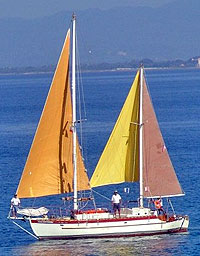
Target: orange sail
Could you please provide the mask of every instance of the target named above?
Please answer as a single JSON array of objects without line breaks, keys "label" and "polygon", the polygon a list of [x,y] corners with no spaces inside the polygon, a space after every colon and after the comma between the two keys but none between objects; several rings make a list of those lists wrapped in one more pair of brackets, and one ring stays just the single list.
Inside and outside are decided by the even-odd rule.
[{"label": "orange sail", "polygon": [[170,159],[158,124],[157,120],[150,97],[147,88],[145,78],[143,78],[143,179],[144,197],[175,196],[182,195],[184,194],[181,188]]},{"label": "orange sail", "polygon": [[[66,38],[60,57],[48,95],[32,145],[28,156],[18,188],[17,193],[20,198],[37,197],[49,195],[65,193],[73,191],[73,180],[72,141],[72,108],[71,97],[70,80],[69,61],[70,57],[69,53],[70,49],[70,29],[67,34]],[[85,169],[80,150],[78,140],[77,141],[77,154],[78,190],[85,190],[90,189],[88,177]]]}]

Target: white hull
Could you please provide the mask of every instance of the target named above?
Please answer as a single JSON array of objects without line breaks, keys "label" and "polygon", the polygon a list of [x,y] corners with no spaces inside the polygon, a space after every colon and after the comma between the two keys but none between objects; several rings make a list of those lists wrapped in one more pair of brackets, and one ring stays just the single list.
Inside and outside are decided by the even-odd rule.
[{"label": "white hull", "polygon": [[187,216],[181,217],[172,218],[168,220],[162,220],[155,215],[149,216],[137,216],[116,218],[84,219],[75,220],[65,219],[43,219],[45,218],[30,219],[30,224],[32,229],[36,236],[40,239],[65,239],[88,238],[112,237],[129,236],[144,235],[157,234],[179,232],[183,232],[187,230],[189,224],[189,220]]}]

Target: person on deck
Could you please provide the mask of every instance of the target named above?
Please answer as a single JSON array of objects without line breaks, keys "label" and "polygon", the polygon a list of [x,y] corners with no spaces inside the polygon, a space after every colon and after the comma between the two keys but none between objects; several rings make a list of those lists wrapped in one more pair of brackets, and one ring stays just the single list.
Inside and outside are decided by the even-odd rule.
[{"label": "person on deck", "polygon": [[115,190],[111,200],[112,202],[112,204],[114,212],[114,217],[116,217],[116,213],[118,210],[119,217],[120,219],[120,208],[121,200],[121,196],[119,195],[117,190]]},{"label": "person on deck", "polygon": [[156,210],[157,208],[158,214],[164,213],[163,214],[165,213],[163,207],[162,199],[160,198],[158,198],[158,199],[154,201],[155,206]]},{"label": "person on deck", "polygon": [[20,204],[20,200],[17,196],[17,194],[15,194],[13,198],[11,200],[11,204],[12,216],[15,217],[17,216],[17,211],[19,208]]}]

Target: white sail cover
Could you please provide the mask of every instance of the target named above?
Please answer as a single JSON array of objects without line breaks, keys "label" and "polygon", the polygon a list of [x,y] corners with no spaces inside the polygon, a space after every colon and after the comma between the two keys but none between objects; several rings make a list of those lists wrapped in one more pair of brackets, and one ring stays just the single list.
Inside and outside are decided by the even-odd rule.
[{"label": "white sail cover", "polygon": [[44,207],[41,207],[36,209],[34,208],[29,208],[19,209],[18,208],[17,213],[21,215],[27,216],[31,217],[29,216],[35,217],[45,215],[47,214],[49,210],[48,209]]}]

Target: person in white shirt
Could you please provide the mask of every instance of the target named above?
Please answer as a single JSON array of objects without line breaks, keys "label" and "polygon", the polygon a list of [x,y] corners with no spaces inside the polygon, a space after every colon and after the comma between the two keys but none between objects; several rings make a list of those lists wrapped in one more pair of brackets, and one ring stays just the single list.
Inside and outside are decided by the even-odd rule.
[{"label": "person in white shirt", "polygon": [[20,200],[17,196],[17,194],[15,194],[13,198],[11,200],[11,204],[12,216],[15,217],[17,216],[17,211],[20,205]]},{"label": "person in white shirt", "polygon": [[119,217],[120,219],[120,208],[121,200],[121,196],[119,195],[117,190],[115,190],[111,200],[112,202],[112,204],[114,212],[114,217],[116,217],[116,213],[118,210]]}]

